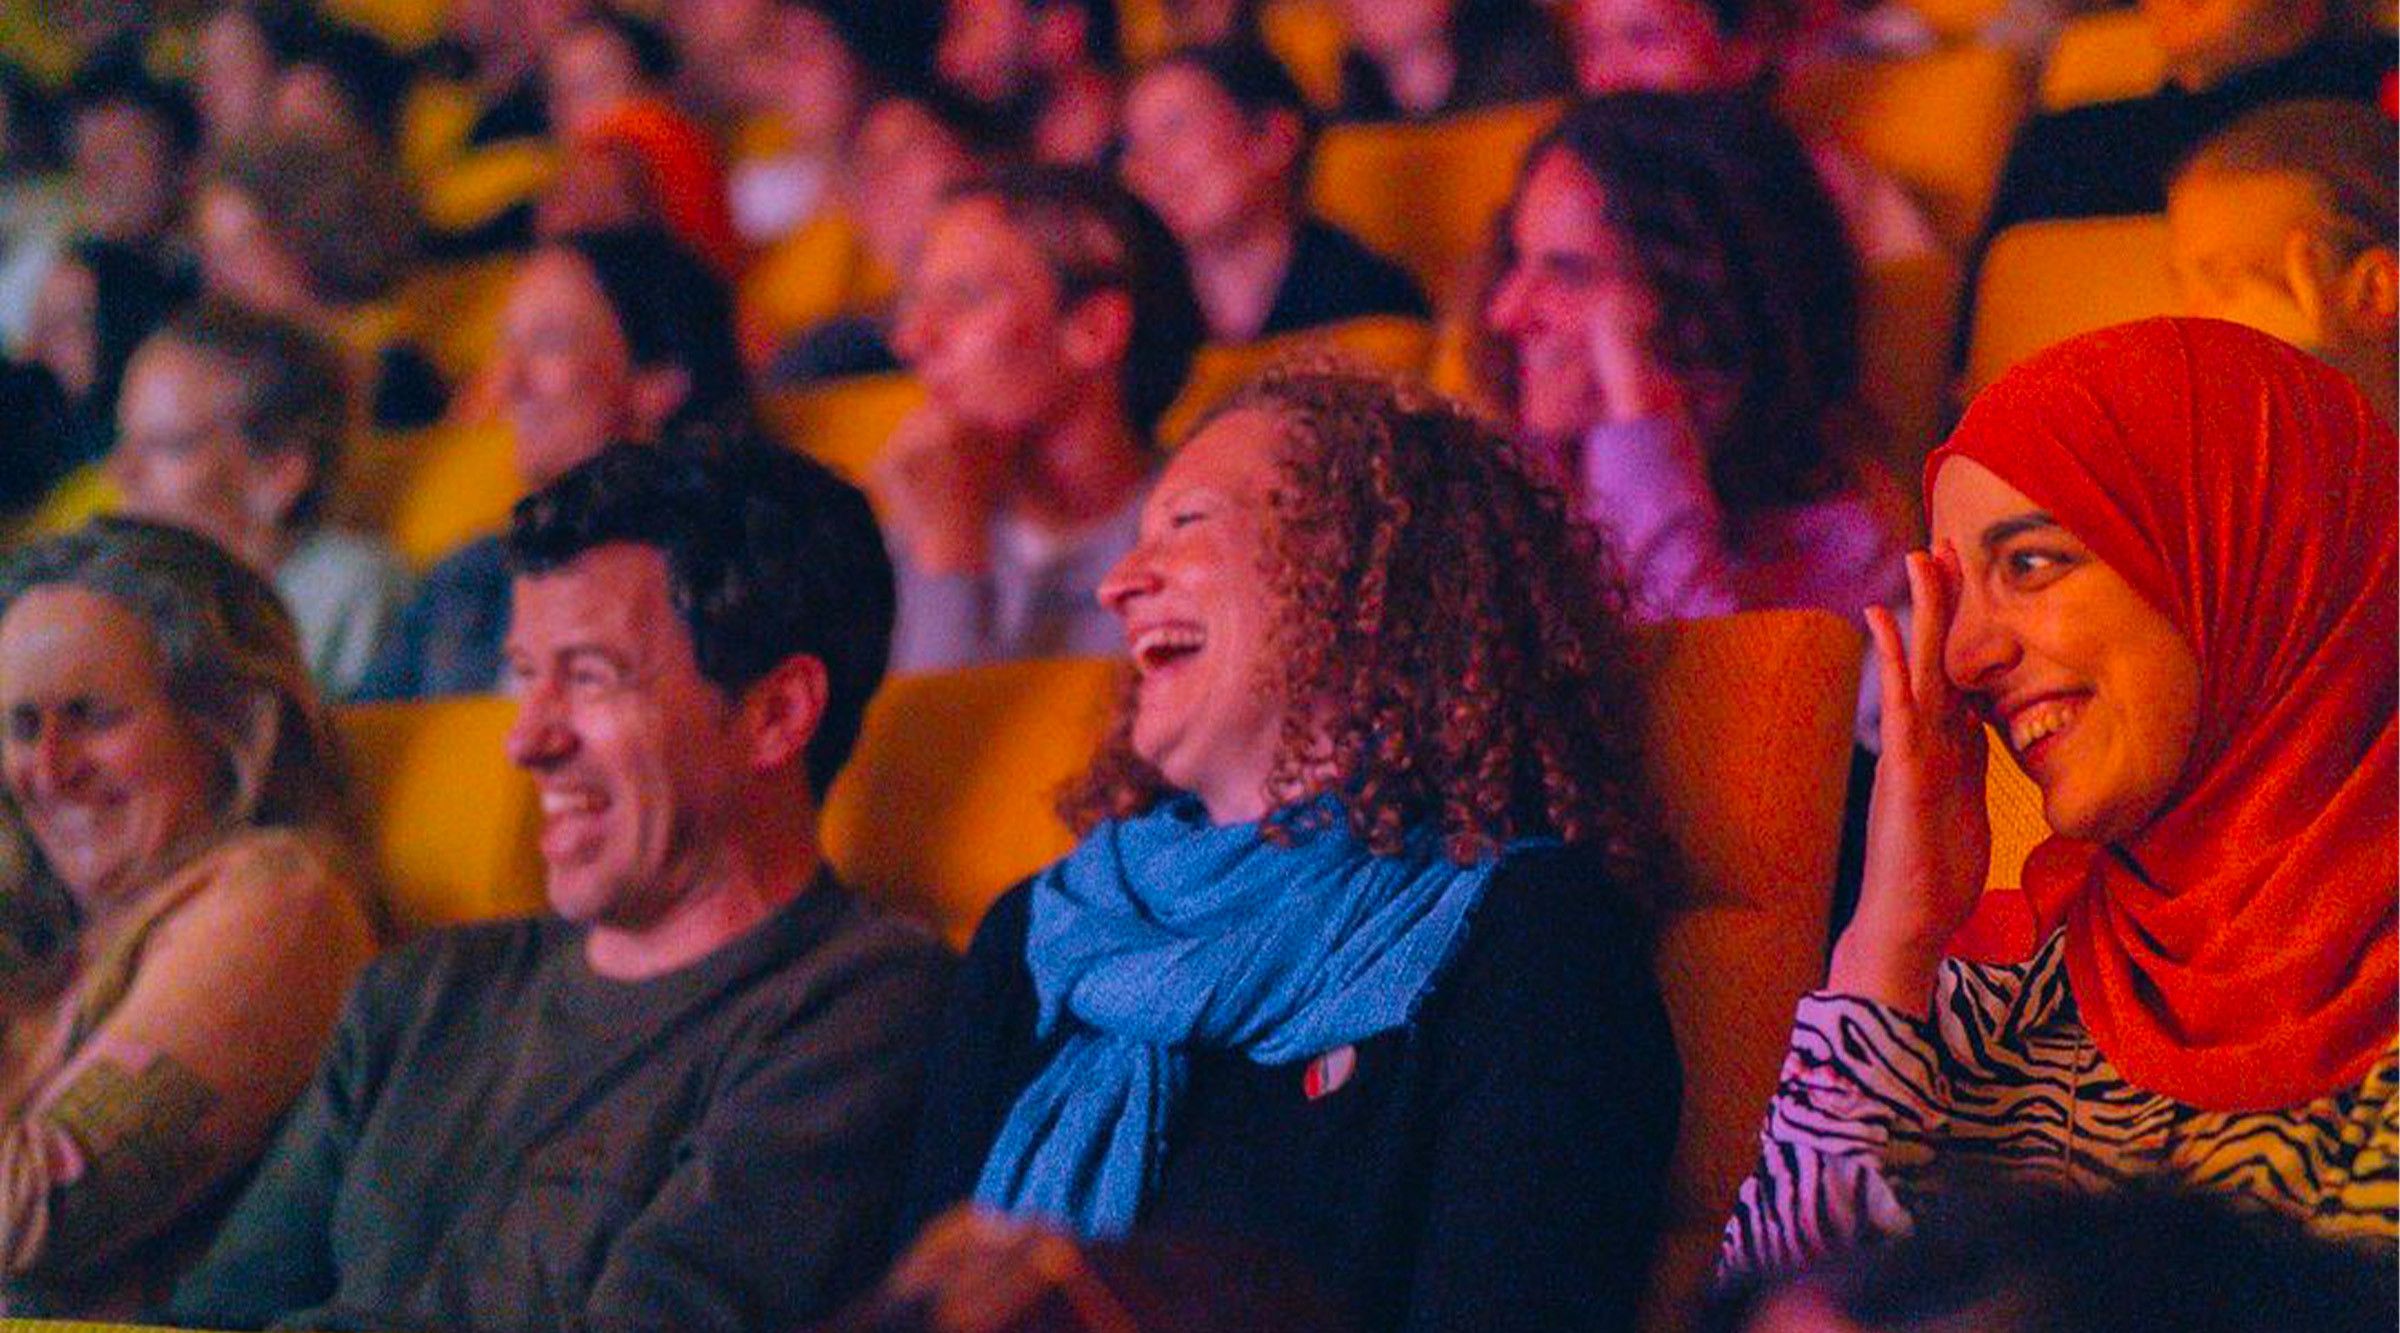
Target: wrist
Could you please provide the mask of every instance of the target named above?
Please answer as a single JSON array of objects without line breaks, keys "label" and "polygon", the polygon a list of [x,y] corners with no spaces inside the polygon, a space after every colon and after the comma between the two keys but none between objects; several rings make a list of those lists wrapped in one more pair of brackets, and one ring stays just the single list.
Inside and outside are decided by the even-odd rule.
[{"label": "wrist", "polygon": [[1924,1019],[1930,1010],[1935,977],[1947,943],[1948,932],[1917,926],[1892,926],[1861,918],[1848,927],[1834,949],[1827,980],[1827,990],[1873,1000],[1917,1019]]}]

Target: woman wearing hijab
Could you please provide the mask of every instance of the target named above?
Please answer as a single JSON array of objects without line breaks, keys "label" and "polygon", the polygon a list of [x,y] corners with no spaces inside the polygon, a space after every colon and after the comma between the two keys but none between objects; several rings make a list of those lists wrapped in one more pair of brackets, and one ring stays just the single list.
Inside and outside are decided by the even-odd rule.
[{"label": "woman wearing hijab", "polygon": [[[1934,550],[1909,557],[1914,616],[1906,649],[1888,611],[1870,618],[1884,693],[1883,740],[1860,909],[1835,951],[1826,988],[1802,1000],[1782,1081],[1726,1240],[1727,1267],[1789,1267],[1820,1251],[1906,1230],[1917,1203],[1959,1179],[1988,1174],[2088,1189],[2155,1175],[2299,1216],[2322,1234],[2392,1241],[2396,1227],[2395,886],[2395,449],[2393,432],[2341,374],[2270,337],[2217,320],[2158,319],[2084,335],[2030,360],[1986,391],[1927,468]],[[1987,721],[2041,790],[2053,836],[2024,867],[2025,894],[1983,894],[1989,843],[1982,786]],[[1953,942],[2000,940],[2028,916],[1998,964],[1941,958]]]}]

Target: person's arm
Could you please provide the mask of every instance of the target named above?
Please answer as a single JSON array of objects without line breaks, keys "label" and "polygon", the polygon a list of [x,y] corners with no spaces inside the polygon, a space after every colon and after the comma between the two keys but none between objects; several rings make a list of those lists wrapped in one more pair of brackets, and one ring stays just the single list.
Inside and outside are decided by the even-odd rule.
[{"label": "person's arm", "polygon": [[1405,1325],[1410,1329],[1630,1330],[1634,1327],[1662,1208],[1663,1184],[1679,1121],[1680,1077],[1673,1039],[1632,911],[1592,899],[1610,887],[1566,870],[1586,864],[1575,858],[1544,859],[1557,869],[1494,882],[1462,958],[1433,994],[1442,1007],[1424,1019],[1437,1070],[1432,1151]]},{"label": "person's arm", "polygon": [[255,1155],[317,1064],[350,983],[372,953],[372,936],[359,903],[316,854],[297,839],[268,838],[218,854],[215,863],[194,871],[211,879],[152,931],[126,991],[70,1059],[0,1131],[0,1261],[11,1275],[53,1280],[98,1270],[161,1230]]},{"label": "person's arm", "polygon": [[917,1111],[925,1047],[932,1033],[949,963],[938,948],[925,943],[870,960],[821,1002],[804,1005],[780,1029],[759,1031],[677,1150],[677,1162],[664,1184],[616,1238],[574,1324],[593,1330],[658,1331],[785,1329],[825,1317],[872,1282],[890,1257],[890,1228]]},{"label": "person's arm", "polygon": [[1970,914],[1982,891],[1989,850],[1982,727],[1946,674],[1942,655],[1956,597],[1956,556],[1946,551],[1938,557],[1919,551],[1907,557],[1912,616],[1905,636],[1888,608],[1868,612],[1882,697],[1881,750],[1872,798],[1859,908],[1835,949],[1825,989],[1802,1000],[1777,1093],[1761,1133],[1761,1158],[1728,1226],[1721,1266],[1732,1273],[1798,1266],[1831,1246],[1905,1230],[1909,1220],[1894,1179],[1928,1161],[1942,1129],[1948,1089],[1933,1003],[1944,947]]}]

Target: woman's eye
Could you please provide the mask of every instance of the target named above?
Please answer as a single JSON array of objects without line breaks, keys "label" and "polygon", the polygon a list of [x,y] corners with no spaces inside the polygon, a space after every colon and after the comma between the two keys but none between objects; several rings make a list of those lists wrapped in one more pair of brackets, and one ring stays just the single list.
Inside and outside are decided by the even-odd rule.
[{"label": "woman's eye", "polygon": [[2004,552],[2000,562],[2009,582],[2017,586],[2038,585],[2047,582],[2073,566],[2073,557],[2067,553],[2043,548],[2026,548]]},{"label": "woman's eye", "polygon": [[1183,510],[1171,514],[1168,521],[1169,529],[1181,529],[1203,520],[1208,516],[1204,510]]}]

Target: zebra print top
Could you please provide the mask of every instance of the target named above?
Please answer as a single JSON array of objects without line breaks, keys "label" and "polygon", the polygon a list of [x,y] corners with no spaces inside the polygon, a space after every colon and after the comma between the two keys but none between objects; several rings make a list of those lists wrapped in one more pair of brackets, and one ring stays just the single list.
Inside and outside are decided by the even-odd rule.
[{"label": "zebra print top", "polygon": [[1931,1017],[1921,1022],[1865,998],[1819,992],[1802,999],[1777,1092],[1762,1129],[1760,1163],[1740,1192],[1719,1261],[1727,1274],[1794,1268],[1830,1248],[1908,1229],[1912,1201],[1937,1194],[1944,1179],[2040,1180],[2093,1190],[2137,1176],[2164,1174],[2195,1187],[2241,1194],[2300,1217],[2321,1234],[2392,1241],[2400,1232],[2400,1037],[2358,1086],[2288,1110],[2246,1113],[2198,1110],[2128,1084],[2093,1043],[2069,993],[2061,935],[2053,935],[2030,963],[2003,967],[1947,961],[1941,968]]}]

